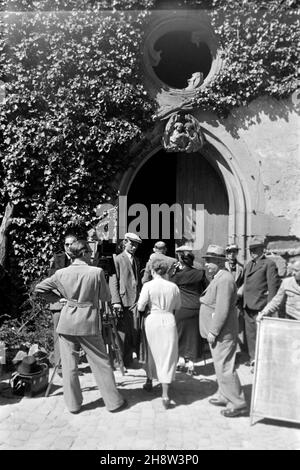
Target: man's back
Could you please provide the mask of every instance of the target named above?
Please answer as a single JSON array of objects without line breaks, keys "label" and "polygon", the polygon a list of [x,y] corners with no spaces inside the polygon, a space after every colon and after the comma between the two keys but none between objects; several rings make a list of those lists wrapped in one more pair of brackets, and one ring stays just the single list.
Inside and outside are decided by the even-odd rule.
[{"label": "man's back", "polygon": [[100,297],[106,296],[107,300],[109,300],[109,296],[104,294],[108,292],[103,271],[101,268],[90,266],[86,264],[76,264],[76,262],[68,267],[58,270],[55,275],[62,286],[64,290],[66,298],[76,300],[79,302],[90,302],[92,298],[97,302]]}]

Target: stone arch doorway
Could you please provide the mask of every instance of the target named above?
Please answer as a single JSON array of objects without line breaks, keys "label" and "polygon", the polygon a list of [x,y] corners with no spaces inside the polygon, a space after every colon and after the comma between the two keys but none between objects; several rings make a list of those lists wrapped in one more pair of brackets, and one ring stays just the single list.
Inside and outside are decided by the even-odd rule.
[{"label": "stone arch doorway", "polygon": [[[185,196],[194,202],[206,205],[206,224],[203,247],[196,251],[196,258],[200,259],[210,242],[219,243],[224,245],[228,243],[237,243],[241,249],[239,253],[240,262],[244,262],[247,258],[247,238],[249,234],[250,202],[250,198],[236,158],[226,146],[210,132],[205,131],[206,145],[196,154],[182,154],[166,153],[159,144],[138,152],[130,167],[120,180],[119,191],[120,196],[127,196],[129,204],[136,202],[147,205],[151,200],[150,195],[156,193],[154,202],[170,204],[177,198],[183,200],[185,188],[189,188]],[[139,256],[147,260],[153,246],[154,240],[145,240]],[[173,254],[175,243],[181,244],[179,240],[174,240],[171,233],[170,240],[166,240],[169,247],[169,255]],[[119,226],[126,231],[128,227],[127,220],[125,224],[121,217],[119,221]],[[182,181],[180,197],[178,178]]]},{"label": "stone arch doorway", "polygon": [[[242,249],[240,253],[241,261],[245,258],[246,216],[244,191],[241,185],[240,180],[232,164],[229,165],[213,144],[213,137],[206,135],[207,144],[200,152],[193,154],[182,154],[166,153],[160,146],[145,154],[139,156],[123,178],[120,188],[120,194],[128,197],[128,205],[139,203],[145,205],[150,212],[150,204],[166,204],[170,206],[175,202],[182,204],[203,204],[203,216],[201,220],[204,224],[203,246],[194,250],[199,261],[210,243],[225,245],[230,241],[238,243]],[[170,238],[165,238],[161,232],[156,238],[151,237],[149,229],[149,239],[144,241],[139,255],[144,262],[151,252],[155,239],[163,239],[168,243],[169,254],[173,255],[175,246],[186,242],[185,238],[174,240],[174,232],[171,225]],[[135,216],[128,217],[128,226]],[[170,220],[174,222],[173,213]]]}]

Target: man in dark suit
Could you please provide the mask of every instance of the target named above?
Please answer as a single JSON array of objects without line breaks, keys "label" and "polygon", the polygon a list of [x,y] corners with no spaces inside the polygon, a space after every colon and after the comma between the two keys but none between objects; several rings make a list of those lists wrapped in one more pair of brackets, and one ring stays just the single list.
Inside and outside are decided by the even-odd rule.
[{"label": "man in dark suit", "polygon": [[209,400],[212,405],[227,407],[220,413],[226,417],[235,417],[247,414],[247,407],[239,378],[235,369],[235,361],[238,331],[238,321],[236,309],[237,289],[232,275],[224,268],[225,258],[225,249],[217,245],[210,245],[205,256],[207,273],[212,280],[200,298],[200,333],[202,337],[207,338],[210,348],[214,364],[219,389],[218,396]]},{"label": "man in dark suit", "polygon": [[[73,233],[69,233],[65,235],[64,242],[64,251],[62,251],[55,253],[51,261],[50,267],[48,271],[48,277],[52,276],[57,270],[67,267],[71,264],[70,247],[76,240],[77,242],[77,238]],[[60,316],[61,311],[64,304],[58,301],[49,304],[49,308],[52,313],[53,317],[53,327],[54,355],[54,361],[55,365],[59,364],[60,360],[59,338],[56,330]],[[58,374],[61,375],[61,368],[58,369]]]},{"label": "man in dark suit", "polygon": [[248,351],[250,359],[250,365],[254,365],[256,341],[256,334],[257,330],[256,319],[258,314],[275,295],[279,287],[280,280],[275,262],[267,258],[264,254],[264,241],[256,238],[250,241],[249,247],[250,255],[252,259],[245,267],[243,294],[243,303],[245,323],[245,328]]},{"label": "man in dark suit", "polygon": [[110,277],[109,282],[111,293],[113,307],[119,311],[118,329],[123,348],[123,359],[125,367],[131,367],[133,364],[133,359],[139,358],[140,329],[140,325],[137,307],[137,302],[141,288],[140,265],[138,260],[135,256],[135,252],[142,241],[135,233],[126,233],[123,242],[124,248],[123,252],[118,255],[114,258],[115,264],[115,273]]}]

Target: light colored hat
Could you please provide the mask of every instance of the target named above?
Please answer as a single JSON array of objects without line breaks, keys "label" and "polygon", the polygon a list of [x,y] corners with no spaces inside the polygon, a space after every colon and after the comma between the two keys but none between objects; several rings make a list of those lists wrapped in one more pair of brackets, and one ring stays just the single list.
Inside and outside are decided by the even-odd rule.
[{"label": "light colored hat", "polygon": [[249,249],[257,247],[264,247],[265,245],[264,239],[255,237],[254,237],[250,240],[249,245]]},{"label": "light colored hat", "polygon": [[209,245],[207,249],[206,255],[203,256],[203,258],[214,258],[225,259],[225,250],[223,247],[216,245]]},{"label": "light colored hat", "polygon": [[127,239],[138,243],[142,243],[142,241],[140,237],[134,233],[130,233],[130,232],[125,234],[124,239]]},{"label": "light colored hat", "polygon": [[193,251],[192,247],[191,247],[187,245],[183,245],[177,248],[176,249],[175,251],[177,252],[190,251],[190,252]]},{"label": "light colored hat", "polygon": [[226,252],[235,251],[239,251],[239,246],[238,248],[237,244],[230,244],[226,246],[225,250]]}]

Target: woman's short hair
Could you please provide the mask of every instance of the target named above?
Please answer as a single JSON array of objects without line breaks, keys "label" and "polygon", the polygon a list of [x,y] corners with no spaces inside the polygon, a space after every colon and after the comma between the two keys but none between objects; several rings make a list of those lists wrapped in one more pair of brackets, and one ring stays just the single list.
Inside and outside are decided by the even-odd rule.
[{"label": "woman's short hair", "polygon": [[182,252],[184,253],[180,253],[180,261],[184,264],[188,266],[192,266],[195,258],[193,254],[189,252]]},{"label": "woman's short hair", "polygon": [[86,251],[90,251],[90,248],[87,241],[83,240],[77,240],[71,244],[69,249],[70,253],[70,257],[73,259],[78,258],[83,258]]},{"label": "woman's short hair", "polygon": [[163,259],[155,258],[151,263],[151,269],[153,269],[157,274],[162,275],[166,274],[166,273],[168,270],[168,265]]}]

